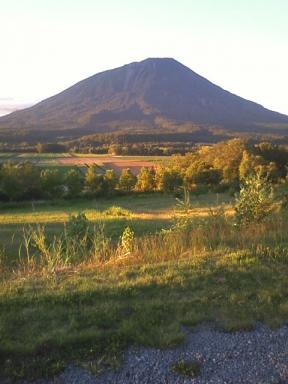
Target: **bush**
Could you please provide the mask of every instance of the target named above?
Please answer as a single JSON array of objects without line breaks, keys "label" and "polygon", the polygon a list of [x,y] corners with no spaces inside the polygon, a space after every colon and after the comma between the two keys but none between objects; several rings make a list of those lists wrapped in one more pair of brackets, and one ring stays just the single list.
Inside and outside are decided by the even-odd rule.
[{"label": "bush", "polygon": [[86,236],[88,235],[89,229],[89,221],[84,213],[78,213],[78,215],[74,216],[72,215],[69,220],[66,224],[66,232],[67,236],[73,239],[80,241]]},{"label": "bush", "polygon": [[[62,233],[54,237],[49,236],[45,226],[29,227],[23,231],[23,241],[20,246],[19,250],[20,264],[28,271],[39,270],[47,274],[55,273],[57,270],[81,263],[95,261],[95,262],[104,261],[110,258],[112,251],[114,254],[114,249],[111,245],[110,239],[106,237],[104,225],[100,223],[96,225],[92,228],[84,213],[79,213],[78,215],[72,216],[66,224]],[[0,271],[4,260],[1,254],[1,248],[0,250]]]},{"label": "bush", "polygon": [[246,224],[254,222],[259,222],[268,216],[272,209],[273,200],[272,187],[271,183],[264,177],[259,173],[254,176],[250,176],[243,180],[243,183],[240,190],[239,197],[236,202],[236,208],[235,206],[236,216],[235,215],[237,224]]},{"label": "bush", "polygon": [[103,215],[108,216],[125,217],[127,217],[131,216],[131,212],[129,210],[122,208],[118,206],[111,206],[103,212]]}]

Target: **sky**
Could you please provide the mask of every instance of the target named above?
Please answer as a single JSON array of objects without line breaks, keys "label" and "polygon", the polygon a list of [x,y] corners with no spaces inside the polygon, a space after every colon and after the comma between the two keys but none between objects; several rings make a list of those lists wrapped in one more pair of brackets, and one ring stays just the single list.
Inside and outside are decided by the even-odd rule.
[{"label": "sky", "polygon": [[102,0],[0,0],[0,114],[8,113],[12,109],[38,102],[61,91],[79,81],[98,72],[150,57],[172,57],[221,87],[247,99],[257,102],[272,110],[288,114],[288,75],[288,0]]}]

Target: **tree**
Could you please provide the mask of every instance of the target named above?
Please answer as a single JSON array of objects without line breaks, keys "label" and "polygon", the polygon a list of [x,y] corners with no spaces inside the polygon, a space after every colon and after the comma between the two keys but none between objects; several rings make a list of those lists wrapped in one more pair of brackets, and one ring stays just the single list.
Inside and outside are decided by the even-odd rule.
[{"label": "tree", "polygon": [[92,165],[87,166],[87,170],[85,176],[85,185],[87,192],[93,195],[97,196],[104,195],[107,190],[107,183],[106,183],[104,175],[99,173],[99,168],[96,164],[92,164]]},{"label": "tree", "polygon": [[40,172],[39,168],[28,162],[23,162],[16,164],[9,162],[7,162],[2,165],[1,170],[1,181],[0,183],[2,192],[7,196],[9,200],[31,199],[32,198],[39,197],[41,193],[40,182]]},{"label": "tree", "polygon": [[38,153],[62,153],[67,151],[67,147],[65,145],[56,143],[39,143],[36,145],[36,149]]},{"label": "tree", "polygon": [[108,195],[110,195],[114,192],[119,180],[114,170],[112,169],[110,170],[106,170],[104,176],[104,180],[106,184],[106,188]]},{"label": "tree", "polygon": [[221,173],[219,170],[215,169],[210,165],[202,161],[199,160],[192,163],[187,169],[185,173],[184,180],[185,184],[189,190],[194,189],[195,185],[208,185],[210,186],[219,184],[221,177]]},{"label": "tree", "polygon": [[266,162],[262,156],[252,154],[244,150],[242,160],[239,166],[239,177],[241,181],[250,176],[256,175],[257,173],[274,181],[276,181],[281,175],[279,170],[274,162]]},{"label": "tree", "polygon": [[126,192],[131,192],[135,186],[137,181],[137,177],[133,174],[129,168],[125,169],[122,169],[119,179],[119,189]]},{"label": "tree", "polygon": [[50,198],[58,198],[62,196],[64,192],[64,182],[63,177],[59,170],[57,169],[45,169],[41,171],[40,178],[41,185],[42,189],[46,195]]},{"label": "tree", "polygon": [[[244,150],[249,148],[247,141],[240,139],[233,139],[227,141],[218,143],[207,149],[205,153],[202,154],[201,158],[207,163],[211,164],[214,169],[223,170],[223,182],[227,184],[234,185],[239,185],[239,166],[241,162]],[[201,148],[200,150],[200,156],[201,154]]]},{"label": "tree", "polygon": [[260,156],[268,163],[274,163],[277,170],[278,175],[284,177],[285,177],[287,172],[288,158],[288,152],[286,148],[275,144],[264,142],[254,146],[254,151],[255,155],[259,155]]},{"label": "tree", "polygon": [[64,181],[64,183],[67,188],[67,195],[70,197],[78,197],[81,192],[83,188],[83,177],[79,170],[75,169],[70,169],[65,176]]},{"label": "tree", "polygon": [[154,190],[155,186],[155,172],[154,167],[150,169],[146,167],[142,167],[137,177],[137,182],[135,188],[137,191],[144,192],[150,192]]},{"label": "tree", "polygon": [[156,185],[158,190],[167,193],[175,194],[179,193],[183,184],[183,178],[180,172],[175,168],[157,167],[156,170]]}]

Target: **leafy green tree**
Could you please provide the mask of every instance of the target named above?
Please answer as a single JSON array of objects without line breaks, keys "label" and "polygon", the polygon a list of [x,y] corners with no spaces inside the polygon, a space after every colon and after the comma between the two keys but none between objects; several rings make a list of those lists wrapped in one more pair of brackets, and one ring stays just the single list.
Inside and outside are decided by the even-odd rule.
[{"label": "leafy green tree", "polygon": [[256,144],[254,147],[253,153],[258,156],[261,156],[268,165],[272,163],[276,165],[273,166],[274,169],[280,177],[285,177],[287,172],[288,158],[288,151],[286,147],[274,144],[267,142],[262,142],[264,143]]},{"label": "leafy green tree", "polygon": [[83,186],[84,182],[83,177],[80,171],[76,169],[70,169],[66,174],[64,178],[64,185],[66,186],[67,190],[67,195],[70,197],[75,197],[79,196],[83,188]]},{"label": "leafy green tree", "polygon": [[137,182],[135,188],[137,191],[144,192],[150,192],[154,190],[155,188],[155,172],[153,168],[150,169],[146,167],[142,167],[137,177]]},{"label": "leafy green tree", "polygon": [[39,168],[28,162],[23,162],[16,164],[9,162],[7,162],[2,165],[1,170],[1,178],[0,187],[3,193],[7,196],[9,200],[16,200],[36,198],[41,195],[40,178],[40,172]]},{"label": "leafy green tree", "polygon": [[90,194],[97,196],[99,196],[104,195],[107,191],[107,185],[104,174],[99,173],[99,168],[96,164],[92,164],[92,165],[87,166],[87,170],[85,176],[85,183],[86,191]]},{"label": "leafy green tree", "polygon": [[272,181],[276,181],[281,175],[279,170],[274,162],[265,162],[264,158],[259,155],[255,155],[244,150],[242,160],[239,166],[239,174],[240,180],[243,180],[249,176],[254,176],[252,175],[260,174],[264,177],[268,178]]},{"label": "leafy green tree", "polygon": [[114,170],[112,169],[110,170],[106,170],[104,175],[104,179],[106,186],[107,187],[105,187],[108,194],[109,195],[113,194],[119,181],[119,180]]},{"label": "leafy green tree", "polygon": [[233,139],[223,142],[217,143],[211,147],[200,149],[199,152],[201,159],[207,163],[212,165],[214,169],[222,170],[223,174],[223,183],[234,185],[239,184],[239,166],[242,159],[243,151],[249,147],[247,141],[240,139]]},{"label": "leafy green tree", "polygon": [[156,185],[158,190],[167,193],[172,194],[176,194],[180,192],[183,184],[183,178],[181,174],[178,169],[174,168],[158,167],[156,169]]},{"label": "leafy green tree", "polygon": [[188,167],[185,173],[184,180],[185,184],[189,190],[193,190],[196,185],[210,185],[210,186],[219,184],[221,177],[221,172],[202,161],[195,161]]},{"label": "leafy green tree", "polygon": [[131,192],[134,188],[135,186],[137,181],[137,177],[133,174],[129,168],[125,169],[122,169],[119,179],[119,189],[126,192]]},{"label": "leafy green tree", "polygon": [[63,196],[64,192],[64,181],[63,176],[59,170],[57,169],[44,169],[41,171],[40,178],[41,186],[44,193],[47,197],[52,198],[58,198]]}]

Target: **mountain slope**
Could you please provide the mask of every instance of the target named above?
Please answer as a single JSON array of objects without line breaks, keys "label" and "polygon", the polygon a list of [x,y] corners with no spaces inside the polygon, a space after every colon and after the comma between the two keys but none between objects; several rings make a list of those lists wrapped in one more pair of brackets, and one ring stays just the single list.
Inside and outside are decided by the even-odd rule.
[{"label": "mountain slope", "polygon": [[30,108],[15,112],[0,119],[0,129],[27,130],[45,131],[50,130],[55,130],[59,132],[66,130],[76,130],[83,133],[90,132],[101,132],[114,131],[120,129],[136,130],[155,129],[173,129],[173,124],[180,125],[190,123],[194,126],[200,124],[218,126],[232,129],[248,129],[252,132],[268,125],[288,124],[288,117],[266,109],[260,105],[246,100],[220,88],[173,59],[165,58],[161,59],[149,59],[97,74],[78,83],[58,94],[41,102]]}]

